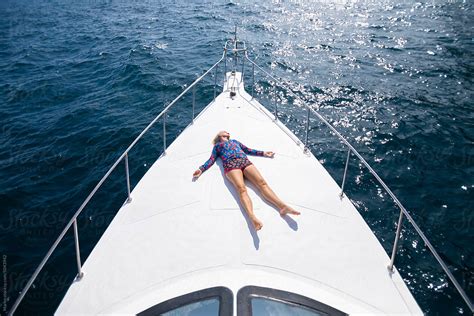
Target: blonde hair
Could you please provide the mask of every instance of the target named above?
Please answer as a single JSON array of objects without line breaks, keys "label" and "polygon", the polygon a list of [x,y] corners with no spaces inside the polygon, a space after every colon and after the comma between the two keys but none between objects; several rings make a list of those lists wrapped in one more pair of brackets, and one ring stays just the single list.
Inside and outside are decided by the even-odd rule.
[{"label": "blonde hair", "polygon": [[214,145],[219,142],[220,138],[219,134],[224,133],[222,132],[227,132],[225,131],[219,131],[214,138],[212,142],[213,146]]}]

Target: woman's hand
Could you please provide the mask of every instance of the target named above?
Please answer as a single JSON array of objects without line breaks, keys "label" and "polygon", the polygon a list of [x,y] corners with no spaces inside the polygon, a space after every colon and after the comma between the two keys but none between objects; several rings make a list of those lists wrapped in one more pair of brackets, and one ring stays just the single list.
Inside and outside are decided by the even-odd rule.
[{"label": "woman's hand", "polygon": [[273,158],[275,154],[274,152],[268,151],[266,152],[264,152],[264,156],[269,158]]},{"label": "woman's hand", "polygon": [[195,178],[199,178],[200,177],[202,173],[201,169],[197,169],[193,174],[194,179]]}]

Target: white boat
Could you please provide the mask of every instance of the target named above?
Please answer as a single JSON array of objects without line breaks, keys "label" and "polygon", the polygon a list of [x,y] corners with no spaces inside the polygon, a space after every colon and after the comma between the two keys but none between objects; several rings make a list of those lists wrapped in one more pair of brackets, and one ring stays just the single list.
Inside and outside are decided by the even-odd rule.
[{"label": "white boat", "polygon": [[[225,45],[223,57],[165,108],[137,138],[111,168],[78,210],[36,271],[11,312],[13,313],[34,279],[69,228],[73,226],[76,239],[78,274],[56,311],[56,315],[94,315],[98,314],[133,315],[355,315],[382,314],[423,315],[422,311],[394,265],[395,256],[402,218],[407,217],[453,281],[458,284],[419,228],[390,190],[377,175],[377,179],[401,208],[399,224],[394,243],[394,252],[390,258],[352,203],[343,192],[344,182],[340,187],[305,145],[307,141],[301,141],[271,112],[244,89],[244,80],[236,59],[232,68],[227,66],[227,55],[240,56],[253,69],[258,66],[248,58],[245,45],[235,39]],[[196,181],[192,179],[192,172],[210,157],[212,137],[220,130],[224,130],[249,147],[276,152],[275,158],[250,157],[276,193],[290,205],[302,213],[299,217],[281,217],[275,209],[264,201],[255,188],[248,184],[249,192],[256,213],[265,226],[257,233],[249,222],[232,186],[224,176],[220,160]],[[223,89],[205,109],[195,117],[193,100],[193,121],[168,147],[164,138],[165,150],[131,192],[128,171],[128,154],[135,144],[149,128],[161,119],[166,136],[166,113],[182,95],[192,90],[194,96],[196,84],[205,76],[214,72],[217,81],[217,69],[223,62],[225,78]],[[103,182],[123,160],[125,164],[128,193],[127,199],[85,262],[80,259],[76,218]],[[376,174],[359,154],[334,128],[330,127],[348,147],[347,164],[352,154]],[[308,107],[308,112],[327,123],[315,110]],[[460,291],[472,311],[472,303],[459,286]]]}]

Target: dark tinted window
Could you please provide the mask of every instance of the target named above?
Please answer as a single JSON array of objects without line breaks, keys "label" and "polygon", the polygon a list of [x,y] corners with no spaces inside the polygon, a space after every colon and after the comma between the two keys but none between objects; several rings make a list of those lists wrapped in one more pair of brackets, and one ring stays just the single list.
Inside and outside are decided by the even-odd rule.
[{"label": "dark tinted window", "polygon": [[219,302],[218,298],[213,298],[211,299],[203,300],[179,307],[170,311],[160,314],[166,316],[219,316]]},{"label": "dark tinted window", "polygon": [[337,309],[307,297],[290,292],[269,288],[253,286],[248,286],[239,290],[237,297],[237,310],[239,316],[265,316],[270,315],[274,316],[287,315],[312,316],[328,315],[333,316],[348,316],[346,314]]},{"label": "dark tinted window", "polygon": [[289,315],[296,316],[322,316],[328,314],[311,310],[303,306],[299,305],[292,304],[287,302],[277,301],[271,299],[255,297],[256,298],[251,298],[251,303],[252,315],[257,316],[285,316]]}]

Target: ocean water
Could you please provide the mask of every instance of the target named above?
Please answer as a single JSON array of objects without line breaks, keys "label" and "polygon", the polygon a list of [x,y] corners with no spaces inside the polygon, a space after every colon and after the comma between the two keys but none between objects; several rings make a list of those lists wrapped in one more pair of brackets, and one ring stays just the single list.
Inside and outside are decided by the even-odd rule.
[{"label": "ocean water", "polygon": [[[474,299],[474,145],[473,77],[474,69],[474,18],[472,2],[453,0],[413,1],[235,1],[4,1],[0,2],[0,247],[3,269],[1,314],[9,309],[28,279],[62,229],[98,181],[121,153],[150,121],[193,80],[220,58],[225,40],[231,38],[236,24],[239,38],[246,41],[251,57],[276,76],[283,79],[291,89],[327,117],[367,160],[398,197],[432,242],[470,297]],[[470,314],[466,306],[411,226],[405,220],[396,265],[426,315],[447,315]],[[352,157],[348,172],[346,192],[389,253],[392,245],[399,211],[369,173]],[[47,315],[53,313],[76,273],[73,235],[69,232],[47,264],[18,310],[19,315]],[[125,198],[127,190],[122,166],[107,181],[78,219],[82,259],[85,260]],[[271,108],[278,103],[280,117],[299,137],[304,138],[305,112],[300,102],[256,72],[256,94],[263,104]],[[340,184],[347,150],[313,116],[309,136],[310,149]],[[130,154],[132,187],[162,152],[162,129],[158,123]],[[167,137],[169,143],[190,123],[190,96],[186,96],[169,114]],[[213,78],[209,77],[198,87],[197,108],[202,109],[213,97]]]}]

